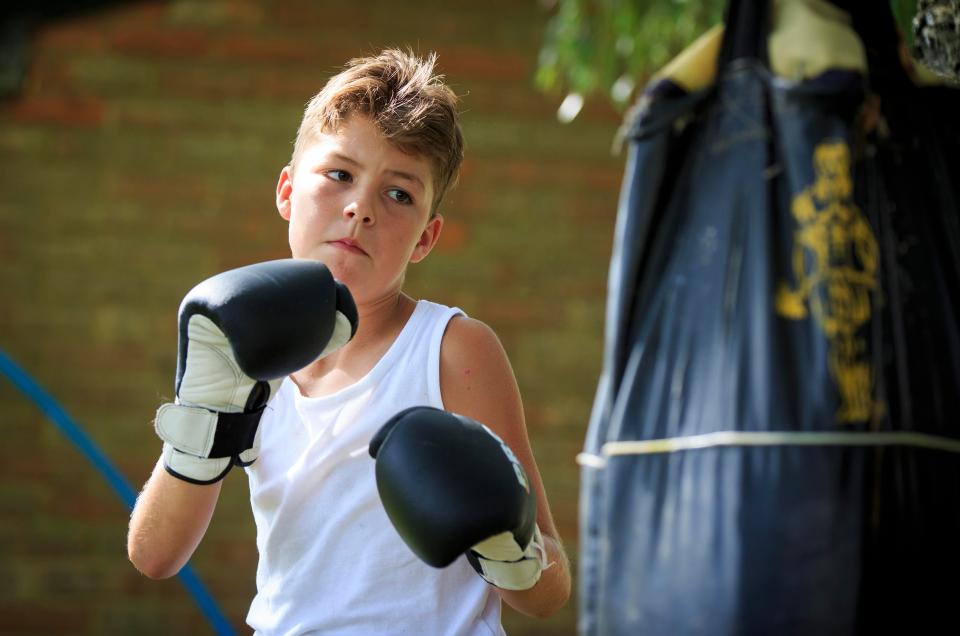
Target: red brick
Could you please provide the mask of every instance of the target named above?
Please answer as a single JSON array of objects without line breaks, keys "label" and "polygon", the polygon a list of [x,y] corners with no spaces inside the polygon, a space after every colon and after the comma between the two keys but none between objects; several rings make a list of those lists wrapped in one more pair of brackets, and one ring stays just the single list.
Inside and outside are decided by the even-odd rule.
[{"label": "red brick", "polygon": [[[238,569],[246,569],[252,573],[256,570],[256,559],[257,547],[251,537],[236,539],[221,537],[210,550],[210,554],[216,561],[234,563]],[[227,577],[235,575],[231,573]]]},{"label": "red brick", "polygon": [[101,100],[90,96],[78,97],[56,96],[27,96],[16,100],[9,105],[0,108],[0,117],[8,113],[16,122],[34,124],[48,124],[81,127],[98,127],[102,125],[104,107]]},{"label": "red brick", "polygon": [[447,75],[468,78],[472,80],[489,79],[505,81],[530,82],[533,72],[531,56],[520,52],[497,51],[486,48],[472,48],[464,47],[445,49],[443,53],[442,69]]},{"label": "red brick", "polygon": [[[270,12],[271,23],[280,27],[286,32],[293,30],[293,35],[303,36],[308,33],[314,34],[334,31],[351,34],[367,31],[376,21],[376,16],[372,15],[373,9],[362,3],[354,3],[349,6],[349,10],[334,11],[336,28],[331,28],[331,10],[321,3],[306,1],[292,2],[273,3]],[[358,43],[358,47],[364,44]]]},{"label": "red brick", "polygon": [[535,329],[544,327],[548,324],[543,311],[539,306],[532,302],[525,302],[514,299],[507,301],[502,298],[492,299],[482,301],[482,307],[478,314],[491,323],[511,323],[521,325],[526,329]]},{"label": "red brick", "polygon": [[163,23],[167,18],[170,11],[170,3],[166,0],[138,0],[119,6],[103,10],[101,20],[114,29],[122,29],[134,25],[140,25],[155,28]]},{"label": "red brick", "polygon": [[257,249],[237,249],[236,246],[217,249],[217,271],[223,271],[253,263],[289,257],[289,249],[284,245]]},{"label": "red brick", "polygon": [[162,58],[199,58],[207,55],[211,47],[211,36],[202,30],[189,28],[146,28],[140,27],[111,33],[109,41],[111,50],[127,55],[131,55]]},{"label": "red brick", "polygon": [[51,514],[55,514],[59,518],[68,519],[71,523],[82,522],[88,522],[111,519],[116,516],[121,503],[119,499],[111,500],[85,495],[75,491],[53,499],[56,504],[48,509]]},{"label": "red brick", "polygon": [[292,75],[282,75],[271,69],[255,76],[249,89],[259,96],[282,99],[287,104],[305,105],[311,97],[320,91],[326,78],[334,74],[333,70],[325,74],[319,73],[314,77],[306,77],[302,74]]},{"label": "red brick", "polygon": [[148,200],[151,204],[170,203],[194,203],[204,200],[208,194],[205,179],[200,175],[179,175],[175,177],[164,177],[138,172],[127,172],[120,174],[116,174],[109,182],[107,190],[109,196],[119,200],[130,199],[143,202]]},{"label": "red brick", "polygon": [[92,25],[70,21],[50,22],[37,31],[33,44],[35,50],[46,52],[57,51],[68,51],[73,55],[80,53],[94,53],[103,52],[106,48],[106,40],[104,32]]},{"label": "red brick", "polygon": [[252,34],[231,36],[216,42],[214,50],[214,56],[231,60],[267,62],[283,62],[315,59],[317,51],[314,43],[285,37],[274,37],[268,38],[261,35]]},{"label": "red brick", "polygon": [[48,59],[40,59],[35,62],[28,79],[28,84],[24,93],[36,96],[51,97],[62,99],[64,95],[70,95],[77,94],[80,88],[68,67],[53,62]]},{"label": "red brick", "polygon": [[461,165],[460,172],[460,180],[463,181],[467,180],[470,176],[476,172],[477,168],[477,161],[467,153]]},{"label": "red brick", "polygon": [[[11,239],[11,234],[7,231],[0,231],[0,262],[12,262],[16,257],[17,247],[17,243]],[[6,312],[0,311],[0,317]]]},{"label": "red brick", "polygon": [[441,232],[441,236],[436,248],[440,252],[452,253],[462,251],[468,241],[468,228],[464,222],[446,218]]},{"label": "red brick", "polygon": [[490,182],[525,188],[534,187],[552,189],[574,187],[598,191],[609,195],[615,201],[621,178],[619,166],[614,159],[608,164],[593,165],[588,162],[576,162],[569,158],[555,159],[545,159],[537,157],[511,157],[487,163],[482,175],[478,174],[475,178]]},{"label": "red brick", "polygon": [[89,610],[84,607],[74,607],[61,604],[43,603],[32,601],[17,602],[13,601],[1,601],[0,606],[0,619],[3,631],[12,634],[35,634],[39,635],[60,634],[75,634],[86,633],[89,623]]}]

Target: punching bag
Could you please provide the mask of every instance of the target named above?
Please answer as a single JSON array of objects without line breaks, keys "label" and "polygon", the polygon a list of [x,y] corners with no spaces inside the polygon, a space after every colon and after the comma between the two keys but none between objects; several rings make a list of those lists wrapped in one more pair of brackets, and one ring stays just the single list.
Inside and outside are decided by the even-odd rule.
[{"label": "punching bag", "polygon": [[731,0],[724,24],[650,82],[633,115],[608,284],[604,363],[581,463],[582,467],[579,633],[672,635],[933,633],[960,633],[952,578],[960,569],[960,170],[960,90],[921,82],[922,70],[905,67],[887,2],[804,0]]}]

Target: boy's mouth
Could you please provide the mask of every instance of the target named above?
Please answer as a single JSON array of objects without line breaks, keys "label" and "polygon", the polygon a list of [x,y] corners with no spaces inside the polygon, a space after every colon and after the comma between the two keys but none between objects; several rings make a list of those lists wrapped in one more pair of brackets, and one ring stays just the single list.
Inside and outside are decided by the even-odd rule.
[{"label": "boy's mouth", "polygon": [[362,249],[357,241],[349,238],[344,238],[328,242],[329,244],[337,248],[353,253],[366,255],[366,252]]}]

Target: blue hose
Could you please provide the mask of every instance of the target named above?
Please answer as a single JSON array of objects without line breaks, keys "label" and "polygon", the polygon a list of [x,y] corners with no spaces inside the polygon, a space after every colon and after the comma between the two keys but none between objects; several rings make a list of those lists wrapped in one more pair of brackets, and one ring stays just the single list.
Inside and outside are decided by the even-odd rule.
[{"label": "blue hose", "polygon": [[[0,348],[0,372],[7,376],[13,385],[17,388],[41,410],[49,419],[77,448],[90,462],[129,509],[132,510],[136,500],[136,493],[122,475],[78,424],[74,422],[62,407]],[[232,627],[211,596],[190,567],[186,565],[181,570],[178,577],[218,635],[234,635]]]}]

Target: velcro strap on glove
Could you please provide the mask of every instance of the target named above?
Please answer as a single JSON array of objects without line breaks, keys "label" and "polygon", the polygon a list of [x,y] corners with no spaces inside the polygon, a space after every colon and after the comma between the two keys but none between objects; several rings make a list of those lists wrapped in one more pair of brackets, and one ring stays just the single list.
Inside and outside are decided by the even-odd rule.
[{"label": "velcro strap on glove", "polygon": [[201,458],[223,458],[236,456],[252,447],[263,410],[262,408],[252,412],[230,413],[217,413],[204,408],[170,403],[162,405],[158,410],[155,422],[155,429],[160,438],[181,452]]}]

